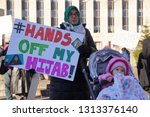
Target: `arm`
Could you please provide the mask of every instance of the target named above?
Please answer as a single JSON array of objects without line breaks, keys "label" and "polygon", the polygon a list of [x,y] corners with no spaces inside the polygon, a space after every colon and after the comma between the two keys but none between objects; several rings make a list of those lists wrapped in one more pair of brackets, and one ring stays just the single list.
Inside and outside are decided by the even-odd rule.
[{"label": "arm", "polygon": [[87,40],[86,38],[87,42],[87,46],[89,47],[90,53],[90,54],[96,51],[97,51],[97,49],[93,39],[89,30],[88,29],[84,29],[86,30],[86,36]]},{"label": "arm", "polygon": [[112,74],[108,73],[104,74],[103,74],[98,77],[100,83],[102,80],[106,80],[110,82],[111,82],[112,78],[113,78]]},{"label": "arm", "polygon": [[86,34],[85,39],[87,40],[85,40],[83,45],[81,45],[78,49],[79,53],[87,58],[94,52],[98,50],[97,49],[93,39],[89,30],[85,28],[86,32]]},{"label": "arm", "polygon": [[0,68],[0,74],[2,74],[2,75],[6,73],[9,69],[8,67],[4,65],[4,60],[2,60]]}]

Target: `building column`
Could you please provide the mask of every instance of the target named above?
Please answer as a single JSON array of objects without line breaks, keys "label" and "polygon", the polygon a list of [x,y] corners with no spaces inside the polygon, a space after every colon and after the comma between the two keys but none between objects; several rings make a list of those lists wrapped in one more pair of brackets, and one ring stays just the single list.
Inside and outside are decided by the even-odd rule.
[{"label": "building column", "polygon": [[143,0],[143,25],[146,25],[150,26],[150,0]]},{"label": "building column", "polygon": [[14,0],[13,3],[14,1],[13,6],[14,4],[14,9],[13,14],[14,12],[14,18],[17,18],[22,19],[22,0]]},{"label": "building column", "polygon": [[58,0],[58,28],[60,23],[61,24],[63,21],[64,23],[64,18],[65,4],[65,0]]},{"label": "building column", "polygon": [[93,2],[95,1],[93,0],[87,0],[86,5],[86,27],[91,31],[89,32],[94,32],[94,28],[93,30],[94,26],[94,20],[93,22],[94,18],[94,7],[92,6],[94,6]]},{"label": "building column", "polygon": [[114,2],[114,30],[116,33],[117,30],[121,30],[122,28],[122,0],[118,0]]},{"label": "building column", "polygon": [[37,21],[37,15],[36,10],[37,12],[36,7],[37,9],[36,4],[36,0],[29,0],[29,21],[36,23]]},{"label": "building column", "polygon": [[49,0],[44,0],[44,25],[46,25],[50,26],[51,24],[51,1]]},{"label": "building column", "polygon": [[137,33],[137,0],[129,0],[129,31]]},{"label": "building column", "polygon": [[81,0],[72,0],[72,5],[76,6],[79,10],[79,1]]}]

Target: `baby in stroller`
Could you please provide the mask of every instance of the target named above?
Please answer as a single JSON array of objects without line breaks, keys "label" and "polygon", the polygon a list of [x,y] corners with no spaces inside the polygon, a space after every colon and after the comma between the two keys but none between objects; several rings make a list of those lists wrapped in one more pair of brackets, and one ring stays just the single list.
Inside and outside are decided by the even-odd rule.
[{"label": "baby in stroller", "polygon": [[129,72],[130,70],[130,66],[128,62],[128,61],[121,57],[114,57],[109,60],[109,61],[106,68],[105,73],[98,76],[99,83],[101,84],[101,90],[98,95],[97,98],[97,100],[148,100],[148,98],[146,94],[140,85],[138,81],[135,77],[131,76]]}]

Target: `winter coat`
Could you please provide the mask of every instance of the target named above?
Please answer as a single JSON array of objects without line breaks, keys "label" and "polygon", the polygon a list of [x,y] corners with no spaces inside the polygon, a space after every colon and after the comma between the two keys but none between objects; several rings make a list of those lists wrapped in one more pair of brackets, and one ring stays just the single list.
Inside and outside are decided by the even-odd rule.
[{"label": "winter coat", "polygon": [[142,53],[145,60],[146,58],[146,71],[148,76],[149,82],[150,84],[150,45],[149,47],[150,43],[150,37],[148,38],[143,41]]},{"label": "winter coat", "polygon": [[143,68],[142,59],[144,59],[142,52],[139,54],[137,65],[138,77],[140,77],[140,70]]},{"label": "winter coat", "polygon": [[146,57],[146,59],[149,58],[150,58],[150,45],[149,47],[150,43],[150,37],[146,39],[143,41],[142,53],[145,59]]},{"label": "winter coat", "polygon": [[86,34],[85,39],[86,37],[86,41],[85,43],[88,48],[89,46],[89,52],[88,54],[84,56],[80,56],[79,59],[77,66],[76,72],[75,75],[74,81],[69,81],[53,77],[50,78],[50,99],[55,100],[85,100],[90,99],[90,96],[88,87],[86,83],[86,81],[82,72],[82,69],[80,63],[80,61],[81,57],[83,61],[85,66],[87,67],[87,59],[90,55],[92,52],[96,51],[96,47],[94,43],[93,39],[88,29],[85,28]]},{"label": "winter coat", "polygon": [[148,72],[147,66],[148,64],[147,65],[147,61],[148,60],[144,59],[142,52],[139,54],[137,66],[138,76],[140,83],[142,87],[149,86],[150,86],[150,85],[147,72]]}]

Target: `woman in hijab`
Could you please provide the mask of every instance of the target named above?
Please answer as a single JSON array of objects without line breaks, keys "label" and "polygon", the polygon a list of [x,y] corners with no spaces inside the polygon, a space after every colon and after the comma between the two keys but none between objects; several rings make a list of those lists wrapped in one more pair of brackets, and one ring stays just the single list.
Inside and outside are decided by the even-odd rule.
[{"label": "woman in hijab", "polygon": [[82,69],[80,63],[81,58],[84,63],[84,65],[87,67],[87,59],[90,55],[91,53],[96,51],[97,50],[95,44],[91,35],[88,29],[86,27],[85,29],[85,24],[81,24],[80,19],[80,13],[76,6],[69,6],[66,10],[64,14],[64,21],[66,21],[59,25],[61,29],[72,31],[77,33],[81,33],[85,35],[84,38],[82,45],[77,48],[80,54],[79,60],[75,76],[74,81],[69,81],[54,77],[51,77],[50,80],[50,99],[53,100],[88,100],[90,99],[90,95],[88,87],[86,83],[86,81],[82,72]]}]

